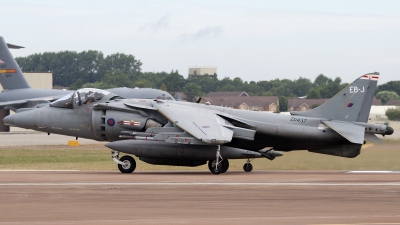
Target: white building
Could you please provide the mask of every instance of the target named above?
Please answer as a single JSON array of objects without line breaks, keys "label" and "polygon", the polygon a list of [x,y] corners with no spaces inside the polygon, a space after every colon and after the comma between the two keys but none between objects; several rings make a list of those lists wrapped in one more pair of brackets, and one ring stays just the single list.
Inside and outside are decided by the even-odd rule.
[{"label": "white building", "polygon": [[[52,89],[53,87],[53,80],[52,73],[25,73],[27,72],[23,73],[25,78],[30,86],[33,88],[48,89]],[[3,88],[0,84],[0,91],[4,90],[3,89]]]},{"label": "white building", "polygon": [[207,75],[212,76],[217,73],[217,68],[215,67],[191,67],[193,68],[189,68],[189,76],[198,75]]}]

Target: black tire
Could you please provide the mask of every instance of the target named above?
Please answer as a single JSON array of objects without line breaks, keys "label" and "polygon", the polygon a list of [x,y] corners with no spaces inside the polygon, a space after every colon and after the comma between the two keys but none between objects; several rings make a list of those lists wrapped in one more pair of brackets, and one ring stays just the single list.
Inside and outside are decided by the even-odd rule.
[{"label": "black tire", "polygon": [[215,163],[215,160],[211,161],[211,159],[208,163],[208,167],[211,173],[215,174],[216,175],[220,174],[222,170],[221,166],[222,167],[221,163],[218,167],[218,171],[215,171],[215,165],[214,167]]},{"label": "black tire", "polygon": [[229,161],[227,159],[223,159],[222,164],[221,174],[222,173],[228,172],[227,171],[229,167]]},{"label": "black tire", "polygon": [[251,163],[245,163],[243,167],[243,168],[245,172],[251,172],[253,169],[253,167]]},{"label": "black tire", "polygon": [[126,164],[124,165],[118,164],[118,169],[119,169],[121,173],[131,173],[135,170],[136,166],[136,163],[134,158],[130,156],[126,155],[118,159],[122,162]]}]

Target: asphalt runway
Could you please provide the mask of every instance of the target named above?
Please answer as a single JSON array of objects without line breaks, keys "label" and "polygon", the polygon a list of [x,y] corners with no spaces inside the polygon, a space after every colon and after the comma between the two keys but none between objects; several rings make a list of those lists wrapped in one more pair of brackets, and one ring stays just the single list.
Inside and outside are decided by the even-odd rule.
[{"label": "asphalt runway", "polygon": [[175,171],[137,172],[130,174],[108,171],[104,172],[72,171],[0,171],[0,225],[5,224],[400,224],[400,172],[370,172],[350,173],[343,171],[254,171],[250,173],[239,171],[229,171],[225,174],[215,175],[208,172],[195,171],[173,172]]}]

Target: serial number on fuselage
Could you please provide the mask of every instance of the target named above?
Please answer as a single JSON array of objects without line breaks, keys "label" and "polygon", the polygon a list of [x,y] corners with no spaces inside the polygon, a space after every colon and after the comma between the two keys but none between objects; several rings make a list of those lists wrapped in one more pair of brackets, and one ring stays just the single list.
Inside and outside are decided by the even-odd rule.
[{"label": "serial number on fuselage", "polygon": [[308,120],[307,119],[299,118],[291,117],[291,120],[289,121],[294,122],[304,123]]}]

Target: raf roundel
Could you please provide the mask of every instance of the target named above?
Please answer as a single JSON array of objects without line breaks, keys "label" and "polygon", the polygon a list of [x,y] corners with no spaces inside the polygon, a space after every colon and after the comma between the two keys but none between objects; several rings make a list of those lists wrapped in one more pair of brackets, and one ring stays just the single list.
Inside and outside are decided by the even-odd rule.
[{"label": "raf roundel", "polygon": [[115,120],[113,118],[109,118],[107,121],[107,125],[110,126],[114,126],[115,124]]}]

